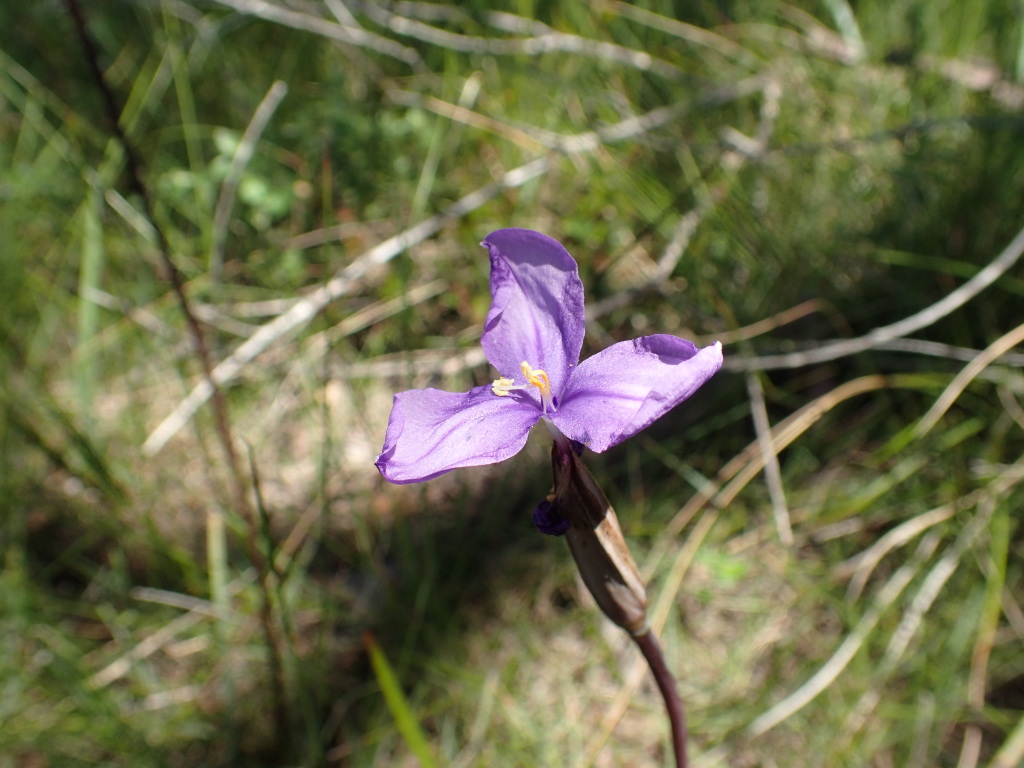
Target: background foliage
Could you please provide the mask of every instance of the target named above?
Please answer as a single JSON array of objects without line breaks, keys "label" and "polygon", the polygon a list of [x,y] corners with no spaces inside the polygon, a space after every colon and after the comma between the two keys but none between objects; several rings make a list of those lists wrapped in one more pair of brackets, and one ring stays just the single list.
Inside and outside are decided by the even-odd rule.
[{"label": "background foliage", "polygon": [[[68,10],[54,1],[0,6],[0,681],[0,765],[467,765],[667,765],[660,702],[630,644],[593,611],[561,544],[532,531],[528,513],[547,488],[546,446],[540,437],[512,464],[457,472],[423,486],[388,487],[373,468],[394,390],[431,385],[457,390],[493,378],[477,346],[489,299],[480,239],[498,226],[534,227],[562,240],[579,261],[591,312],[585,356],[613,341],[658,331],[726,344],[727,368],[693,400],[639,437],[588,463],[607,488],[650,586],[652,610],[690,712],[695,765],[1017,765],[1024,755],[1021,491],[1024,418],[1024,274],[1016,263],[1024,180],[1024,22],[1011,0],[756,2],[361,3],[348,0],[155,0],[82,4],[104,78],[146,188],[141,194]],[[163,252],[174,262],[225,398],[182,410],[205,372]]]}]

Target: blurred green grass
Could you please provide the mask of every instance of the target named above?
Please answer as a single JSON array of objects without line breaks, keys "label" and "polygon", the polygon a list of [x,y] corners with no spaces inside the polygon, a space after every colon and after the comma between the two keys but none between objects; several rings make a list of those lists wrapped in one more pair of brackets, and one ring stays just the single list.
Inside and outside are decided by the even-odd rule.
[{"label": "blurred green grass", "polygon": [[[559,541],[538,538],[527,516],[548,485],[543,439],[507,465],[457,472],[421,487],[387,487],[373,470],[393,391],[427,385],[458,389],[493,378],[476,349],[487,306],[487,264],[476,244],[494,227],[531,226],[561,239],[578,260],[592,309],[584,355],[613,341],[655,331],[725,342],[729,369],[669,418],[589,464],[606,485],[649,583],[667,654],[689,708],[695,765],[1016,765],[1024,697],[1020,500],[1024,383],[1017,351],[978,374],[927,434],[913,430],[972,355],[1024,324],[1018,265],[962,307],[899,344],[802,367],[750,372],[754,358],[862,335],[933,305],[997,256],[1018,231],[1024,188],[1024,17],[1010,0],[786,3],[287,3],[195,2],[85,4],[108,84],[124,106],[120,122],[139,155],[156,219],[147,221],[67,14],[56,4],[9,4],[0,10],[0,473],[3,560],[0,620],[0,765],[409,765],[416,759],[386,705],[362,640],[372,630],[440,764],[462,766],[666,764],[663,715],[630,645],[592,610]],[[165,233],[216,362],[379,244],[438,213],[433,232],[359,275],[308,321],[286,332],[224,386],[233,435],[251,455],[267,525],[257,526],[234,501],[212,410],[201,408],[153,455],[141,446],[203,377],[157,249],[154,226]],[[243,161],[246,130],[276,81],[288,85]],[[752,394],[759,386],[780,443],[758,450]],[[490,186],[534,160],[537,178],[502,190]],[[451,205],[475,190],[490,190],[476,207],[451,214]],[[220,253],[215,213],[220,199],[228,210]],[[794,544],[782,544],[776,518],[789,517]],[[778,479],[755,471],[778,454]]]}]

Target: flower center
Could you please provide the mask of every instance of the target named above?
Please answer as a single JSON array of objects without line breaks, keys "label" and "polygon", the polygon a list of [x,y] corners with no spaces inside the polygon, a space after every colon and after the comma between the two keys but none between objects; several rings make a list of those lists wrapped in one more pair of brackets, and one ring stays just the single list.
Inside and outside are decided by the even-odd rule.
[{"label": "flower center", "polygon": [[542,370],[532,368],[527,361],[523,361],[520,367],[528,384],[515,386],[513,380],[504,376],[494,380],[491,387],[494,394],[498,396],[508,396],[511,391],[527,389],[531,386],[538,388],[541,398],[543,411],[546,415],[552,403],[552,396],[550,380],[546,372]]}]

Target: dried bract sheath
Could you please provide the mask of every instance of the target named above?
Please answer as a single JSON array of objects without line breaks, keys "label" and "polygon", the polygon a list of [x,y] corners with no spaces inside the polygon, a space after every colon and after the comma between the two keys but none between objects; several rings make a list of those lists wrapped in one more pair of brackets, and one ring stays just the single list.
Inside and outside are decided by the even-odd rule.
[{"label": "dried bract sheath", "polygon": [[584,582],[602,610],[610,620],[636,637],[647,633],[646,592],[637,567],[626,544],[613,509],[604,493],[566,441],[556,441],[552,450],[552,465],[554,477],[554,488],[549,500],[554,511],[569,522],[565,537]]}]

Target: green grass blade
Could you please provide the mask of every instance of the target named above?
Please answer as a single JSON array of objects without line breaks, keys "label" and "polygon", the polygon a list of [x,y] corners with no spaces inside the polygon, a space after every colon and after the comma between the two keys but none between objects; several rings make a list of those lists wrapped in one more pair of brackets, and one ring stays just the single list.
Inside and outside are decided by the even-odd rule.
[{"label": "green grass blade", "polygon": [[99,308],[94,299],[95,293],[99,291],[103,272],[104,254],[100,216],[101,199],[99,190],[93,188],[90,192],[89,199],[82,208],[81,262],[79,276],[78,319],[78,350],[76,370],[79,397],[86,419],[91,419],[96,378],[96,352],[88,343],[97,332],[99,323]]},{"label": "green grass blade", "polygon": [[866,52],[863,38],[852,8],[846,0],[824,0],[825,5],[832,16],[837,28],[847,48],[847,52],[852,63],[861,63],[865,57]]},{"label": "green grass blade", "polygon": [[377,644],[371,633],[367,632],[364,636],[364,642],[368,651],[374,673],[399,732],[410,749],[419,760],[423,768],[436,768],[437,762],[429,743],[420,725],[415,718],[393,670],[386,657]]}]

